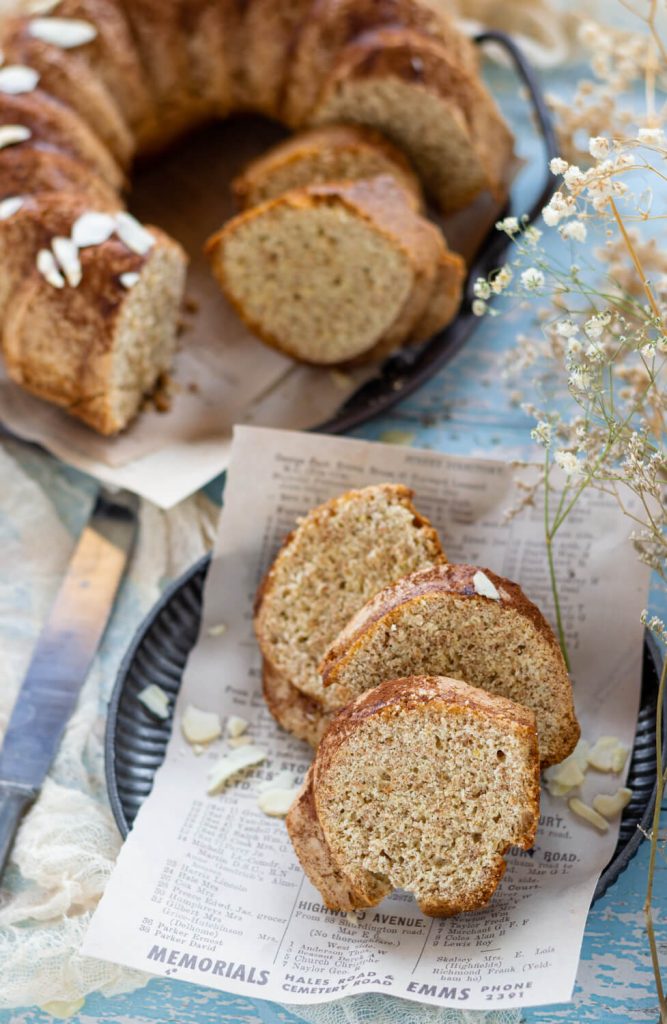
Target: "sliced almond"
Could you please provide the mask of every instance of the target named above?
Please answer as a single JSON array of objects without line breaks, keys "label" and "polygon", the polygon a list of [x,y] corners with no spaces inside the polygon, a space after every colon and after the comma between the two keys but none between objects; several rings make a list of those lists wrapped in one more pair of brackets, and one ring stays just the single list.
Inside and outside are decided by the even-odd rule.
[{"label": "sliced almond", "polygon": [[184,737],[191,744],[208,744],[222,735],[222,726],[220,716],[217,712],[202,710],[189,703],[182,716],[181,726]]},{"label": "sliced almond", "polygon": [[544,774],[547,788],[552,796],[562,796],[573,789],[579,787],[584,781],[584,773],[574,757],[570,756],[560,764],[548,769]]},{"label": "sliced almond", "polygon": [[12,196],[0,201],[0,221],[9,219],[22,208],[25,202],[24,198],[20,196]]},{"label": "sliced almond", "polygon": [[137,695],[137,699],[150,711],[159,718],[163,719],[167,719],[169,714],[169,696],[161,687],[156,684],[151,684],[146,687]]},{"label": "sliced almond", "polygon": [[72,287],[77,287],[81,280],[82,276],[82,270],[78,248],[70,238],[58,236],[53,239],[52,244],[52,249],[56,259],[65,277],[68,284]]},{"label": "sliced almond", "polygon": [[28,128],[22,125],[9,124],[0,126],[0,150],[12,145],[21,143],[30,139],[32,133]]},{"label": "sliced almond", "polygon": [[80,19],[49,17],[37,17],[31,19],[28,24],[28,31],[31,36],[43,42],[65,49],[69,49],[84,45],[95,39],[98,33],[96,27],[90,22]]},{"label": "sliced almond", "polygon": [[71,235],[72,240],[78,248],[83,248],[104,243],[109,239],[115,230],[116,226],[115,218],[109,214],[90,211],[79,216],[72,226]]},{"label": "sliced almond", "polygon": [[609,826],[607,821],[598,811],[586,804],[580,799],[575,797],[569,800],[568,804],[570,808],[575,814],[588,822],[601,832],[608,831]]},{"label": "sliced almond", "polygon": [[21,65],[8,65],[0,68],[0,92],[13,95],[17,95],[33,91],[37,85],[40,77],[37,71],[27,66]]},{"label": "sliced almond", "polygon": [[51,250],[43,249],[38,252],[36,260],[36,265],[39,272],[51,286],[60,289],[64,288],[66,282],[58,267],[54,256]]},{"label": "sliced almond", "polygon": [[616,736],[602,736],[597,741],[588,754],[588,764],[599,772],[619,773],[623,770],[629,751],[620,742]]},{"label": "sliced almond", "polygon": [[228,736],[234,738],[239,737],[246,732],[249,724],[247,720],[239,716],[231,715],[227,721],[226,730]]},{"label": "sliced almond", "polygon": [[208,795],[215,795],[221,792],[235,777],[251,768],[255,767],[264,761],[267,756],[266,752],[254,747],[244,747],[229,754],[218,761],[210,773],[207,791]]},{"label": "sliced almond", "polygon": [[140,255],[144,255],[155,245],[155,238],[139,221],[126,211],[122,211],[116,215],[116,232],[121,241],[132,251]]},{"label": "sliced almond", "polygon": [[125,272],[120,275],[119,280],[123,287],[128,290],[134,287],[138,282],[140,278],[140,274],[137,272]]},{"label": "sliced almond", "polygon": [[473,585],[476,593],[481,596],[484,596],[493,600],[500,601],[501,597],[499,592],[493,583],[483,571],[479,570],[473,575]]},{"label": "sliced almond", "polygon": [[225,634],[228,628],[225,623],[219,623],[208,628],[207,633],[210,637],[219,637]]},{"label": "sliced almond", "polygon": [[272,788],[262,792],[258,797],[257,802],[259,807],[267,816],[283,818],[286,816],[293,802],[299,791],[299,788],[284,789],[282,788]]},{"label": "sliced almond", "polygon": [[613,794],[600,794],[596,795],[592,802],[593,808],[607,819],[611,820],[620,815],[623,810],[630,802],[632,798],[632,790],[628,788],[620,788]]}]

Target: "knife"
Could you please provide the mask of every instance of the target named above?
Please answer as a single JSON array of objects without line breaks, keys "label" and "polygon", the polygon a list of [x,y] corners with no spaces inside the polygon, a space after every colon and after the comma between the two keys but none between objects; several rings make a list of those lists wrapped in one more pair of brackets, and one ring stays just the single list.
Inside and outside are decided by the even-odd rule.
[{"label": "knife", "polygon": [[51,765],[105,630],[118,589],[133,548],[137,530],[138,498],[126,491],[114,492],[101,487],[89,520],[81,535],[45,626],[41,634],[13,710],[0,752],[0,878],[5,867],[23,813],[36,798]]}]

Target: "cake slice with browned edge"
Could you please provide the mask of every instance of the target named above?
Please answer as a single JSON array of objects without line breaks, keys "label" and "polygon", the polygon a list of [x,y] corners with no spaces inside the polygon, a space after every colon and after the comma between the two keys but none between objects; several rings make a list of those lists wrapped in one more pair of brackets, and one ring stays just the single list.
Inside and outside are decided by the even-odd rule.
[{"label": "cake slice with browned edge", "polygon": [[329,725],[336,712],[326,710],[319,701],[303,693],[292,684],[286,674],[277,671],[270,663],[263,659],[262,670],[262,688],[265,701],[275,720],[288,732],[316,748]]},{"label": "cake slice with browned edge", "polygon": [[499,200],[505,196],[512,155],[512,137],[494,101],[478,75],[469,73],[442,43],[417,32],[396,26],[365,33],[343,49],[308,119],[307,125],[341,122],[359,123],[378,129],[405,152],[433,200],[446,212],[461,209],[486,190]]},{"label": "cake slice with browned edge", "polygon": [[357,180],[387,174],[393,176],[409,195],[414,195],[414,209],[423,209],[423,198],[420,184],[405,155],[378,132],[355,125],[328,125],[297,133],[251,162],[235,180],[232,186],[240,208],[247,209],[279,196],[290,190],[331,182]]},{"label": "cake slice with browned edge", "polygon": [[[277,674],[272,687],[287,683],[313,701],[321,701],[325,695],[317,668],[322,656],[351,616],[377,591],[405,574],[446,561],[440,541],[430,522],[419,514],[412,501],[413,492],[401,485],[385,483],[347,492],[310,511],[287,538],[257,592],[254,617],[255,632],[265,663],[265,674]],[[279,697],[268,703],[278,721],[292,731],[295,724],[288,714],[290,705]],[[311,738],[299,731],[300,738]]]},{"label": "cake slice with browned edge", "polygon": [[371,356],[376,346],[384,353],[405,344],[430,301],[445,241],[439,229],[415,212],[408,194],[389,175],[363,181],[326,185],[291,191],[237,216],[208,241],[206,248],[215,275],[227,297],[250,329],[268,344],[301,361],[317,365],[334,365]]},{"label": "cake slice with browned edge", "polygon": [[416,676],[384,682],[344,709],[333,721],[322,740],[302,788],[288,814],[287,827],[301,865],[329,908],[344,911],[376,905],[397,888],[412,892],[425,915],[444,917],[485,907],[495,891],[506,867],[504,855],[512,845],[528,850],[534,842],[539,815],[539,764],[534,716],[530,710],[511,701],[448,678]]},{"label": "cake slice with browned edge", "polygon": [[282,108],[282,115],[286,123],[294,127],[303,125],[318,100],[322,87],[345,47],[365,32],[383,27],[399,25],[440,41],[468,73],[478,75],[478,62],[475,48],[469,39],[458,30],[449,14],[431,0],[314,0],[295,39],[289,64]]},{"label": "cake slice with browned edge", "polygon": [[125,428],[139,411],[144,399],[170,369],[176,344],[176,323],[184,288],[186,257],[180,246],[156,228],[145,228],[124,212],[108,216],[109,233],[99,231],[105,215],[92,220],[87,212],[71,223],[69,236],[63,226],[60,234],[45,239],[17,292],[13,295],[3,322],[2,341],[7,371],[11,379],[35,395],[61,407],[102,434],[114,434]]},{"label": "cake slice with browned edge", "polygon": [[349,622],[324,657],[320,666],[329,709],[342,708],[351,700],[385,680],[409,674],[447,675],[523,704],[535,713],[542,767],[560,762],[575,748],[580,732],[574,709],[571,683],[558,642],[545,618],[517,584],[476,566],[448,564],[414,573],[378,592]]}]

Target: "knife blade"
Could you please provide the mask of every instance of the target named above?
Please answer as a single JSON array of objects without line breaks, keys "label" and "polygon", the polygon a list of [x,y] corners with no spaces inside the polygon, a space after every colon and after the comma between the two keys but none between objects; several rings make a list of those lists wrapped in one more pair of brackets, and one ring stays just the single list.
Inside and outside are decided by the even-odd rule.
[{"label": "knife blade", "polygon": [[49,615],[38,641],[11,715],[0,751],[0,878],[3,872],[23,813],[37,796],[55,756],[107,625],[117,592],[133,549],[137,528],[138,497],[124,491],[114,493],[101,487],[91,515],[80,537]]}]

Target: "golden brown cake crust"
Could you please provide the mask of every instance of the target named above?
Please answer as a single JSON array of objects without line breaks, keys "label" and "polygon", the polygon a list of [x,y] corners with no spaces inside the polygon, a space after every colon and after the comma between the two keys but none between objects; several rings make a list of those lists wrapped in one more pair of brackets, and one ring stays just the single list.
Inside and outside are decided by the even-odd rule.
[{"label": "golden brown cake crust", "polygon": [[262,682],[264,699],[270,712],[279,725],[292,735],[308,743],[313,749],[317,747],[334,714],[326,711],[319,702],[299,690],[264,657],[262,671]]}]

